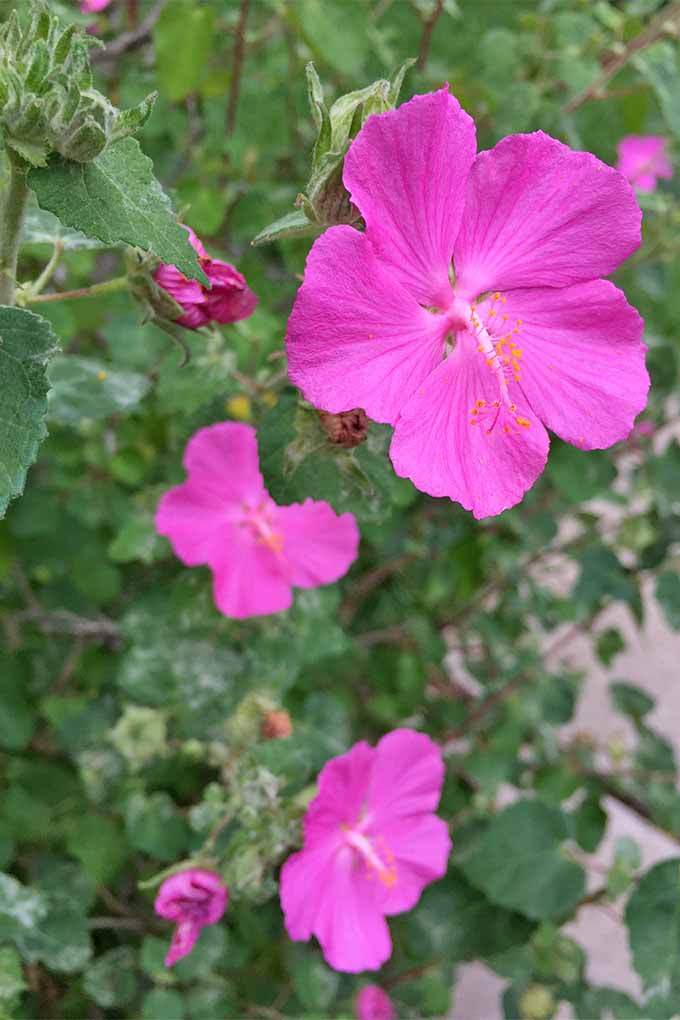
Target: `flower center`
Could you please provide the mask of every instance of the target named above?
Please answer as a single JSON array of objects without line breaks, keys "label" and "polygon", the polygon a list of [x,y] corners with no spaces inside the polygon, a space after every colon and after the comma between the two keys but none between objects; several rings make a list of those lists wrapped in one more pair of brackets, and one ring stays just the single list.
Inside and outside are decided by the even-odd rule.
[{"label": "flower center", "polygon": [[281,553],[283,549],[283,535],[276,530],[273,511],[275,506],[271,500],[264,500],[254,507],[243,503],[243,515],[240,521],[240,526],[248,528],[256,543],[265,546],[275,553]]},{"label": "flower center", "polygon": [[375,874],[388,889],[397,882],[397,867],[393,856],[382,837],[378,836],[371,839],[357,828],[352,829],[343,827],[346,842],[366,865],[366,877],[372,879]]}]

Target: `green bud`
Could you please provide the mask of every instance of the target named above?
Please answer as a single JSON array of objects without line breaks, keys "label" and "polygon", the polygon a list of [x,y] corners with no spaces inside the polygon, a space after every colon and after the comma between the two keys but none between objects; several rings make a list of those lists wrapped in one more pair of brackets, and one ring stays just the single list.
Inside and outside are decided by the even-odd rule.
[{"label": "green bud", "polygon": [[557,1003],[551,990],[546,986],[538,984],[531,984],[521,996],[519,1004],[522,1020],[550,1020],[553,1016]]},{"label": "green bud", "polygon": [[136,705],[126,705],[123,714],[109,734],[109,738],[114,747],[128,763],[133,771],[140,769],[148,762],[154,758],[163,756],[167,751],[165,717],[159,710]]},{"label": "green bud", "polygon": [[108,145],[123,139],[138,130],[147,119],[153,106],[155,95],[149,96],[131,110],[120,111],[94,88],[89,56],[91,42],[72,25],[63,31],[58,20],[41,1],[34,0],[31,20],[23,29],[14,10],[0,29],[0,127],[6,143],[34,166],[45,165],[46,160],[53,152],[76,162],[90,162]]}]

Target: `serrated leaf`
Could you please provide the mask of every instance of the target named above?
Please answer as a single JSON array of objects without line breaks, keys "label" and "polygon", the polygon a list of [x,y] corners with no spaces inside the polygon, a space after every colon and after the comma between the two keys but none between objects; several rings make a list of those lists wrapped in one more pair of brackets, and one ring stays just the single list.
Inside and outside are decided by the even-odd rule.
[{"label": "serrated leaf", "polygon": [[56,216],[46,210],[41,209],[35,202],[31,200],[26,214],[22,236],[22,244],[46,244],[53,246],[59,242],[64,250],[101,250],[111,246],[94,239],[89,238],[78,231],[65,227]]},{"label": "serrated leaf", "polygon": [[680,576],[674,572],[665,572],[658,576],[655,594],[669,626],[675,630],[680,630]]},{"label": "serrated leaf", "polygon": [[651,868],[643,878],[629,900],[625,914],[634,966],[647,990],[661,991],[672,996],[676,1002],[680,995],[680,857],[662,862]]},{"label": "serrated leaf", "polygon": [[118,370],[98,359],[72,356],[61,356],[53,361],[47,374],[51,388],[49,396],[49,416],[59,422],[78,422],[85,418],[96,419],[106,417],[115,413],[129,413],[135,409],[149,389],[150,383],[147,377],[138,373]]},{"label": "serrated leaf", "polygon": [[287,238],[309,236],[318,234],[320,230],[319,225],[311,221],[303,210],[296,209],[273,222],[258,233],[251,243],[255,246]]},{"label": "serrated leaf", "polygon": [[136,139],[128,138],[106,148],[94,161],[80,165],[54,156],[45,167],[32,170],[29,175],[29,184],[36,194],[40,206],[55,214],[67,226],[108,244],[124,243],[153,253],[165,263],[176,265],[185,276],[205,284],[210,283],[200,266],[186,230],[178,222],[167,196],[153,174],[153,162],[143,153]]},{"label": "serrated leaf", "polygon": [[58,341],[49,322],[36,314],[22,309],[0,306],[0,391],[2,395],[2,409],[0,413],[0,516],[4,515],[9,501],[23,491],[28,468],[35,461],[39,445],[46,434],[45,417],[47,409],[47,389],[46,369],[49,358],[58,350]]},{"label": "serrated leaf", "polygon": [[562,846],[568,836],[567,820],[561,811],[537,801],[520,801],[497,814],[467,852],[462,868],[466,877],[494,902],[508,909],[516,910],[534,920],[545,920],[567,916],[575,907],[585,890],[585,874],[582,868],[563,854]]}]

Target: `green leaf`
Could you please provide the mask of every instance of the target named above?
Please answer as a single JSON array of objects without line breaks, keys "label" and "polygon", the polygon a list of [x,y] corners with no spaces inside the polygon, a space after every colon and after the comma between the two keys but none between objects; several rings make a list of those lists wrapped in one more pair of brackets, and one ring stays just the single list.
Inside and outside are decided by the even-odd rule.
[{"label": "green leaf", "polygon": [[130,947],[123,946],[104,952],[86,971],[83,978],[84,989],[97,1005],[107,1008],[126,1006],[134,999],[138,988],[138,979],[135,971],[136,955]]},{"label": "green leaf", "polygon": [[575,907],[585,890],[585,875],[582,868],[563,854],[562,845],[569,835],[567,821],[562,811],[539,802],[526,800],[512,805],[495,816],[478,839],[466,848],[463,870],[467,878],[494,902],[508,909],[516,910],[533,919],[542,920],[567,916]]},{"label": "green leaf", "polygon": [[628,902],[625,914],[634,966],[647,990],[661,987],[677,1001],[680,996],[680,858],[674,858],[653,866],[642,879]]},{"label": "green leaf", "polygon": [[627,647],[619,628],[610,627],[598,634],[596,644],[596,651],[599,659],[605,666],[609,666],[615,657]]},{"label": "green leaf", "polygon": [[156,24],[153,35],[156,58],[156,69],[160,87],[165,98],[173,102],[179,102],[198,90],[207,73],[213,35],[214,13],[208,6],[197,6],[193,0],[177,0],[164,8]]},{"label": "green leaf", "polygon": [[127,855],[127,845],[119,825],[109,817],[104,815],[88,812],[72,822],[67,845],[69,852],[80,860],[85,873],[98,883],[105,883],[114,876],[124,862]]},{"label": "green leaf", "polygon": [[658,576],[655,594],[662,609],[669,626],[676,630],[680,630],[680,575],[675,572],[664,572]]},{"label": "green leaf", "polygon": [[1,946],[0,951],[0,1004],[12,1004],[26,987],[21,967],[21,960],[16,950],[8,946]]},{"label": "green leaf", "polygon": [[0,517],[4,515],[9,501],[23,491],[27,470],[36,458],[39,444],[46,434],[45,419],[47,407],[47,391],[46,368],[48,360],[58,350],[58,340],[46,319],[26,310],[0,306],[0,391],[2,395],[2,409],[0,413]]},{"label": "green leaf", "polygon": [[296,209],[286,214],[260,231],[251,243],[256,246],[291,237],[300,237],[317,235],[321,229],[319,225],[310,220],[303,209]]},{"label": "green leaf", "polygon": [[67,423],[107,417],[112,414],[124,414],[135,410],[150,387],[150,380],[142,374],[119,370],[98,359],[65,355],[54,359],[48,370],[48,377],[51,388],[49,399],[49,416],[58,421]]},{"label": "green leaf", "polygon": [[35,729],[36,721],[35,714],[21,687],[17,686],[14,677],[5,673],[0,679],[0,748],[12,751],[22,750],[29,743]]},{"label": "green leaf", "polygon": [[291,945],[288,950],[287,970],[290,975],[295,993],[305,1008],[316,1013],[327,1014],[339,987],[339,975],[328,967],[316,952],[312,948]]},{"label": "green leaf", "polygon": [[167,1020],[185,1020],[185,1014],[182,996],[177,992],[170,989],[155,988],[146,994],[142,1007],[142,1020],[158,1020],[163,1017]]},{"label": "green leaf", "polygon": [[676,137],[680,137],[680,65],[678,59],[677,46],[670,42],[662,41],[638,54],[634,62],[641,74],[651,85],[655,91],[662,112],[668,126]]},{"label": "green leaf", "polygon": [[18,941],[21,937],[37,928],[47,915],[48,905],[46,898],[39,892],[24,885],[10,875],[0,872],[0,940]]},{"label": "green leaf", "polygon": [[620,681],[610,683],[609,691],[612,702],[617,711],[639,722],[654,708],[655,702],[646,692],[634,685]]},{"label": "green leaf", "polygon": [[178,222],[167,196],[153,174],[153,162],[143,153],[136,139],[128,138],[107,148],[92,162],[81,164],[54,157],[46,167],[32,170],[29,175],[29,184],[36,194],[40,206],[55,214],[66,226],[111,245],[121,242],[153,253],[165,263],[176,265],[185,276],[205,284],[209,282],[200,266],[187,232]]},{"label": "green leaf", "polygon": [[100,250],[111,247],[95,239],[89,238],[78,231],[69,229],[62,224],[58,218],[51,213],[39,207],[34,200],[29,202],[22,233],[22,244],[44,244],[52,246],[58,243],[67,251],[84,250]]},{"label": "green leaf", "polygon": [[127,802],[125,810],[126,827],[131,844],[137,849],[153,856],[162,861],[174,861],[186,850],[188,835],[188,828],[177,808],[167,793],[153,793],[147,798],[140,794],[133,795]]}]

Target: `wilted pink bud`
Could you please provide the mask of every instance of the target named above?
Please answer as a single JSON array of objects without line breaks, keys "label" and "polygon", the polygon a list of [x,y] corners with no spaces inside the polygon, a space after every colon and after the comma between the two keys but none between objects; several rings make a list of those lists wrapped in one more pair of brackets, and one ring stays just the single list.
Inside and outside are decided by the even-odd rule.
[{"label": "wilted pink bud", "polygon": [[153,273],[155,281],[170,294],[185,311],[176,321],[187,328],[196,329],[210,322],[227,323],[238,321],[251,315],[258,303],[258,298],[248,287],[243,276],[231,264],[209,257],[192,228],[185,227],[190,235],[190,242],[199,255],[198,262],[212,283],[210,290],[196,281],[187,279],[174,265],[162,265]]},{"label": "wilted pink bud", "polygon": [[165,965],[169,967],[191,952],[204,926],[218,922],[224,914],[228,901],[228,891],[217,874],[203,869],[194,868],[185,870],[170,877],[162,883],[154,905],[156,913],[162,917],[177,923],[170,947],[165,959]]},{"label": "wilted pink bud", "polygon": [[89,13],[96,13],[105,9],[113,0],[81,0],[80,7],[81,12],[86,14]]},{"label": "wilted pink bud", "polygon": [[356,1009],[358,1020],[394,1020],[395,1015],[392,1003],[386,992],[377,985],[372,984],[364,987],[357,996]]}]

